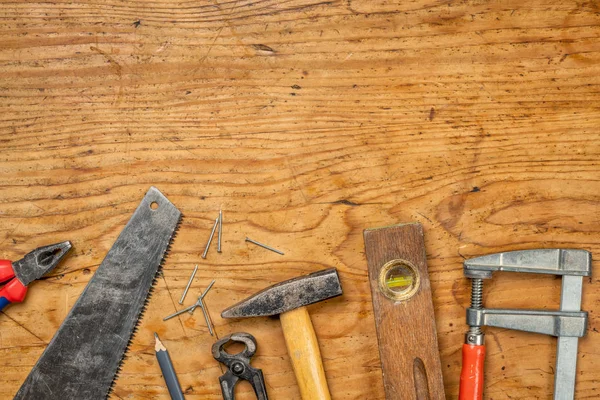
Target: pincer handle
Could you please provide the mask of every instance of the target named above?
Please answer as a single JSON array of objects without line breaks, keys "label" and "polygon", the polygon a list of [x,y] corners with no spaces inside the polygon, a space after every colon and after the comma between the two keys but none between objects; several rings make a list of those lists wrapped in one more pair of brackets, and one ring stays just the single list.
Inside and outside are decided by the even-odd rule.
[{"label": "pincer handle", "polygon": [[462,369],[460,377],[459,396],[459,400],[481,400],[483,396],[484,361],[485,357],[485,345],[478,345],[464,344],[462,348]]}]

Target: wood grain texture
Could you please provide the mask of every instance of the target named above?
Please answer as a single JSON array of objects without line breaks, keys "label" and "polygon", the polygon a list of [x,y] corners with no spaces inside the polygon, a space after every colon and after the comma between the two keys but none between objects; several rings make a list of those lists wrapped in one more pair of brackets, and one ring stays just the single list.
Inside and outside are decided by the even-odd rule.
[{"label": "wood grain texture", "polygon": [[[443,380],[437,338],[431,288],[425,255],[423,228],[418,222],[388,227],[364,230],[364,240],[378,341],[383,373],[383,378],[386,400],[440,400],[445,398]],[[386,297],[380,289],[380,273],[386,274],[388,263],[395,260],[410,264],[415,268],[416,293],[406,300],[398,301]]]},{"label": "wood grain texture", "polygon": [[[84,0],[77,2],[0,2],[0,257],[17,258],[39,245],[70,239],[74,245],[73,254],[49,277],[32,285],[25,303],[8,307],[0,314],[0,397],[7,398],[16,392],[149,187],[155,184],[184,214],[183,222],[115,387],[114,399],[169,399],[152,348],[154,330],[168,347],[187,399],[221,400],[218,377],[222,372],[210,353],[212,341],[200,312],[163,323],[162,317],[180,308],[178,300],[196,262],[201,264],[185,304],[189,306],[214,277],[216,283],[205,299],[218,335],[247,330],[258,339],[258,350],[252,365],[262,369],[273,400],[300,398],[277,319],[221,320],[222,309],[273,283],[328,267],[338,267],[345,295],[310,307],[333,399],[383,399],[383,388],[362,237],[362,229],[413,220],[423,225],[447,398],[456,398],[469,288],[461,268],[462,259],[494,252],[543,247],[571,247],[592,250],[595,269],[600,248],[600,136],[600,11],[597,1],[388,1],[372,0],[148,1]],[[551,397],[556,340],[545,336],[487,328],[486,399],[547,399]],[[484,288],[486,307],[558,308],[560,279],[499,274]],[[577,399],[597,398],[600,375],[600,285],[595,275],[584,284],[583,309],[590,312],[588,335],[579,343]],[[223,254],[211,250],[204,261],[200,256],[220,207],[224,210]],[[244,243],[246,235],[285,251],[284,257]],[[250,388],[242,386],[239,399],[254,399]]]},{"label": "wood grain texture", "polygon": [[327,382],[319,348],[318,340],[311,321],[310,316],[306,307],[300,307],[279,315],[290,361],[294,371],[301,396],[303,400],[310,400],[314,399],[325,400],[330,400],[331,396]]}]

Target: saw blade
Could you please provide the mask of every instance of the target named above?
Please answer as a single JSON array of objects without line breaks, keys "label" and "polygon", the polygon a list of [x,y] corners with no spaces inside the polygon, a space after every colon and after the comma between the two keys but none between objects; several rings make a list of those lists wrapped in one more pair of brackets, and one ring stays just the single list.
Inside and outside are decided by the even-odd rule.
[{"label": "saw blade", "polygon": [[110,391],[124,354],[129,344],[164,256],[181,217],[181,213],[158,189],[151,187],[53,338],[16,395],[14,399],[89,399],[105,399]]}]

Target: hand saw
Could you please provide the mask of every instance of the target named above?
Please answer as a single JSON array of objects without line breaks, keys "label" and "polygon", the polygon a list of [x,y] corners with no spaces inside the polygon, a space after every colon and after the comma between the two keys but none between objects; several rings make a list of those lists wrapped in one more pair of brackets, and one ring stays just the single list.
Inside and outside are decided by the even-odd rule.
[{"label": "hand saw", "polygon": [[156,188],[151,187],[53,338],[16,395],[14,399],[39,399],[82,400],[105,399],[110,392],[122,360],[138,321],[145,307],[149,293],[168,247],[181,217],[180,211]]}]

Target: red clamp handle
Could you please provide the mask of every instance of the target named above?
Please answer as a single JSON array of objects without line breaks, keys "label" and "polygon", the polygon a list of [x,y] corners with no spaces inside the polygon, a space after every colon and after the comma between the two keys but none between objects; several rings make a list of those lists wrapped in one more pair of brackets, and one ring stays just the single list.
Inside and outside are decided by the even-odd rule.
[{"label": "red clamp handle", "polygon": [[478,345],[464,344],[462,348],[462,369],[460,377],[459,400],[482,400],[483,396],[484,358],[485,360],[485,345]]}]

